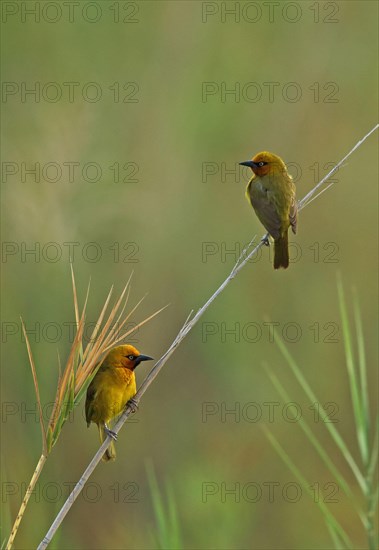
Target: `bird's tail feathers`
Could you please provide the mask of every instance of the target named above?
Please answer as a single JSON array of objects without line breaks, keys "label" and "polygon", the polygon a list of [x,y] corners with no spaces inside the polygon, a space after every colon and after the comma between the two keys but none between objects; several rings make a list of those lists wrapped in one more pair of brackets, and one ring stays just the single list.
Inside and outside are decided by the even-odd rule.
[{"label": "bird's tail feathers", "polygon": [[286,269],[289,265],[289,261],[288,238],[288,230],[283,235],[276,239],[274,243],[274,269],[282,268]]}]

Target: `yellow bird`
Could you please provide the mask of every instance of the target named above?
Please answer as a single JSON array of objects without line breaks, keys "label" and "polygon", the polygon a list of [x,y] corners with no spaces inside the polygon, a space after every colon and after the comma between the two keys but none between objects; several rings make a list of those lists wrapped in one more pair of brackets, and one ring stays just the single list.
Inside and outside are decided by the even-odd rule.
[{"label": "yellow bird", "polygon": [[[108,426],[109,421],[121,413],[128,402],[136,409],[136,405],[133,399],[136,393],[136,382],[134,370],[142,361],[153,360],[148,355],[142,355],[133,345],[120,345],[110,350],[89,386],[87,390],[85,408],[87,427],[92,422],[97,424],[99,431],[101,444],[109,434],[115,441],[118,437]],[[115,447],[113,441],[102,457],[105,462],[116,458]]]},{"label": "yellow bird", "polygon": [[297,211],[296,188],[284,162],[280,157],[272,153],[265,151],[257,154],[249,161],[245,161],[240,164],[251,168],[254,174],[247,185],[246,196],[249,202],[253,207],[259,219],[274,240],[274,269],[287,268],[289,264],[288,237],[288,230],[291,225],[294,234],[297,229]]}]

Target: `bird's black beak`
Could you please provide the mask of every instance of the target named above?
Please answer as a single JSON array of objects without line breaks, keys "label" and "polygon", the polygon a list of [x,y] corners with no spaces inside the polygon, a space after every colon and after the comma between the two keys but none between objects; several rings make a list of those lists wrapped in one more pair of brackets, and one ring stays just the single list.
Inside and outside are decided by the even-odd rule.
[{"label": "bird's black beak", "polygon": [[239,163],[240,165],[247,166],[251,168],[256,167],[257,165],[256,163],[250,160],[251,161],[244,161]]},{"label": "bird's black beak", "polygon": [[151,360],[153,360],[153,358],[149,356],[140,354],[135,360],[135,366],[136,366],[141,362]]}]

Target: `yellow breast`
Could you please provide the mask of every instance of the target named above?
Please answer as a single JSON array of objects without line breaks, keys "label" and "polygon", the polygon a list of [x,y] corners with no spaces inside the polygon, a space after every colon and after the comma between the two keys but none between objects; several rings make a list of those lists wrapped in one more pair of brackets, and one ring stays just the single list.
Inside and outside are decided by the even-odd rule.
[{"label": "yellow breast", "polygon": [[136,382],[134,372],[122,367],[99,371],[96,376],[97,388],[93,406],[94,410],[93,421],[99,420],[104,422],[108,422],[113,418],[122,412],[126,404],[136,393]]}]

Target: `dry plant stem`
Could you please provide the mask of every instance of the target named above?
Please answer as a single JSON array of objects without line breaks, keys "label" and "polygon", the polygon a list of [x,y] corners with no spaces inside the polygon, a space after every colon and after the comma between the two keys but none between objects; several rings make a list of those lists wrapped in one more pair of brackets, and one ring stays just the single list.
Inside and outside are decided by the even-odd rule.
[{"label": "dry plant stem", "polygon": [[315,197],[316,191],[318,191],[322,186],[343,164],[351,155],[356,150],[364,143],[365,140],[379,128],[379,124],[376,124],[362,139],[357,142],[354,146],[332,169],[317,185],[303,197],[299,203],[299,210],[303,208],[312,201]]},{"label": "dry plant stem", "polygon": [[[164,355],[159,359],[145,379],[139,389],[134,399],[138,404],[141,398],[166,362],[203,314],[231,281],[264,244],[263,239],[248,253],[255,239],[255,236],[243,251],[229,275],[209,299],[197,312],[191,320],[192,311],[186,321],[171,345]],[[43,540],[39,545],[37,550],[42,550],[46,548],[51,541],[55,533],[83,488],[95,468],[100,461],[103,454],[111,441],[109,435],[97,452],[61,509]],[[361,139],[349,152],[299,203],[299,210],[305,207],[315,198],[315,194],[324,183],[342,166],[345,161],[374,131],[378,129],[379,123],[374,128]],[[132,412],[132,408],[128,405],[125,410],[114,427],[114,432],[117,434]]]},{"label": "dry plant stem", "polygon": [[9,539],[7,543],[6,550],[10,550],[12,546],[25,510],[27,506],[30,497],[34,490],[34,489],[47,458],[48,455],[42,454],[38,462],[25,494],[18,513],[13,526]]},{"label": "dry plant stem", "polygon": [[34,489],[42,470],[48,456],[46,438],[46,432],[44,427],[41,402],[39,393],[39,389],[34,361],[28,337],[27,336],[25,326],[21,317],[22,328],[27,347],[28,354],[32,370],[33,380],[36,393],[42,439],[42,453],[28,486],[12,528],[6,547],[6,550],[10,550],[12,546],[25,511],[30,497]]}]

